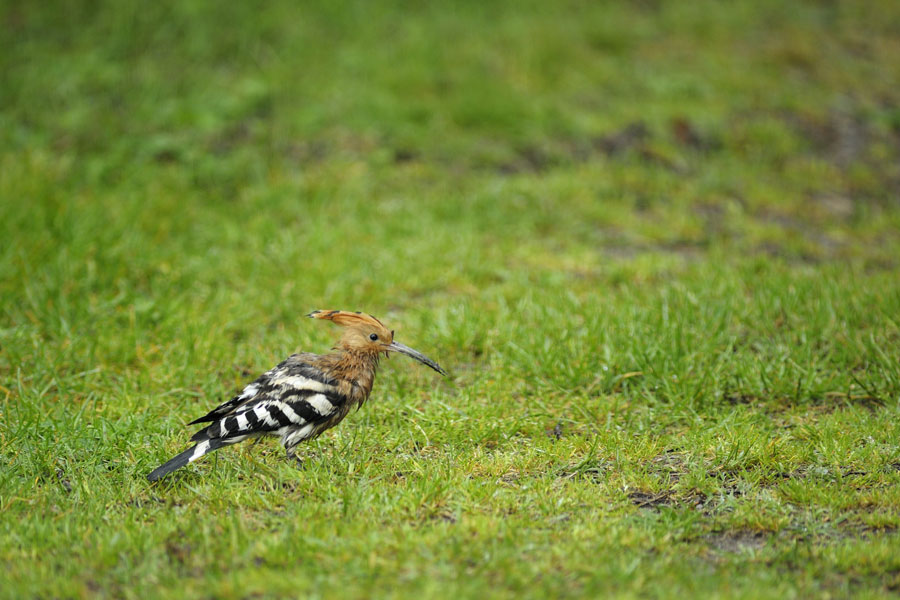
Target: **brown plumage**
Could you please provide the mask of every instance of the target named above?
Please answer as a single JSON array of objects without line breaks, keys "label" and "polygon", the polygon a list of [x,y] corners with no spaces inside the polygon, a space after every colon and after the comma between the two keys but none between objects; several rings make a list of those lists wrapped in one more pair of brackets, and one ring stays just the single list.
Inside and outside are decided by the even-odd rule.
[{"label": "brown plumage", "polygon": [[295,448],[300,442],[314,438],[340,422],[354,408],[360,408],[370,396],[380,358],[396,351],[411,357],[444,375],[445,371],[436,363],[422,354],[394,340],[392,330],[388,330],[378,319],[364,313],[334,310],[320,311],[308,314],[312,318],[331,321],[345,328],[341,338],[330,354],[320,355],[305,353],[293,355],[245,387],[241,393],[191,423],[210,423],[191,438],[197,444],[174,457],[148,475],[148,479],[154,481],[221,447],[262,435],[279,436],[289,456],[293,456]]}]

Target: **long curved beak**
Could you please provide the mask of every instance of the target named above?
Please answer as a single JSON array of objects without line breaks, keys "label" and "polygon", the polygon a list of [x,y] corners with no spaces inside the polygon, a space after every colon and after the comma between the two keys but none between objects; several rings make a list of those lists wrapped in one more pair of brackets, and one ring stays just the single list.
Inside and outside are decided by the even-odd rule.
[{"label": "long curved beak", "polygon": [[387,346],[387,350],[402,353],[420,362],[436,371],[442,375],[446,376],[448,374],[437,363],[421,353],[411,348],[396,341],[394,341]]}]

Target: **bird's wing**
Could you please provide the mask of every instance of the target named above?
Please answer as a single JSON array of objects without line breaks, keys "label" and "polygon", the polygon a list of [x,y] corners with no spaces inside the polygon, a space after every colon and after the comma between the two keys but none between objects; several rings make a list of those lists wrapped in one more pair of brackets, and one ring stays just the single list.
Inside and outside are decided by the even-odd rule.
[{"label": "bird's wing", "polygon": [[238,438],[243,439],[249,436],[278,431],[290,426],[301,427],[308,425],[315,426],[329,419],[340,410],[341,404],[335,395],[322,393],[288,395],[283,399],[276,399],[271,397],[258,399],[244,405],[236,411],[215,421],[192,437],[192,441],[200,441],[208,439],[227,439]]},{"label": "bird's wing", "polygon": [[174,457],[150,473],[147,478],[153,482],[223,446],[237,443],[252,436],[277,432],[282,438],[289,455],[298,442],[314,436],[346,415],[347,398],[339,392],[339,382],[315,365],[321,358],[311,354],[299,354],[290,357],[244,388],[241,393],[192,423],[211,423],[192,436],[195,445]]},{"label": "bird's wing", "polygon": [[194,420],[188,425],[217,421],[223,417],[234,414],[249,406],[268,400],[281,401],[321,394],[326,396],[333,395],[332,401],[338,401],[337,382],[313,364],[316,355],[294,354],[249,384],[237,395],[214,409],[204,416]]}]

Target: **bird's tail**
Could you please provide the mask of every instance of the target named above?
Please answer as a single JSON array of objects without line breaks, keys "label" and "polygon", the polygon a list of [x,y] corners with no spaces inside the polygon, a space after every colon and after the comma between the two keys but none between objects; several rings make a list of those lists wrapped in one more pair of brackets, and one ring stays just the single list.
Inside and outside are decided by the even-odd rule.
[{"label": "bird's tail", "polygon": [[150,481],[156,481],[168,474],[183,467],[207,454],[227,445],[227,442],[221,439],[206,439],[172,458],[148,474],[147,479]]}]

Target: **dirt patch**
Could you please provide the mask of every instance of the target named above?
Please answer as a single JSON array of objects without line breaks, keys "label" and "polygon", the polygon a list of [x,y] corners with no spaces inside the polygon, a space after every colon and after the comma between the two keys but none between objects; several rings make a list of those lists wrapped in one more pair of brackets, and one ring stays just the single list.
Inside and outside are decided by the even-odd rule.
[{"label": "dirt patch", "polygon": [[166,553],[172,562],[179,565],[184,565],[189,559],[193,551],[192,545],[182,542],[182,535],[178,534],[169,538],[165,543],[165,547]]},{"label": "dirt patch", "polygon": [[671,491],[667,490],[659,493],[650,493],[639,491],[629,493],[628,496],[632,503],[639,508],[657,509],[661,506],[671,506],[675,503]]},{"label": "dirt patch", "polygon": [[504,484],[513,485],[517,484],[520,479],[520,473],[515,470],[511,470],[503,474],[498,480]]},{"label": "dirt patch", "polygon": [[768,535],[761,532],[739,531],[725,531],[723,532],[713,532],[705,535],[701,538],[707,543],[709,549],[714,552],[722,554],[729,553],[737,553],[745,551],[756,551],[762,549],[766,544]]},{"label": "dirt patch", "polygon": [[[518,148],[515,153],[515,158],[498,166],[497,171],[508,176],[523,173],[542,173],[566,163],[576,164],[590,161],[597,156],[618,157],[634,152],[646,161],[669,165],[671,161],[660,155],[649,146],[652,136],[646,124],[640,121],[636,121],[610,133],[592,138],[588,142],[572,140],[548,140],[545,146],[529,145]],[[687,122],[677,129],[689,147],[694,148],[693,144],[704,144],[695,131]]]},{"label": "dirt patch", "polygon": [[420,157],[420,153],[415,150],[407,148],[398,148],[394,150],[393,159],[395,163],[399,164],[417,161]]},{"label": "dirt patch", "polygon": [[595,138],[592,143],[593,147],[598,151],[608,156],[620,155],[630,150],[641,147],[650,137],[650,132],[647,126],[641,121],[631,123],[618,131],[606,135]]},{"label": "dirt patch", "polygon": [[[514,160],[500,164],[497,169],[499,173],[506,175],[513,175],[523,173],[541,173],[559,165],[562,162],[555,156],[548,151],[533,145],[520,148],[516,151],[516,156]],[[574,152],[570,158],[577,162],[581,153]]]},{"label": "dirt patch", "polygon": [[892,524],[878,524],[878,525],[863,523],[854,520],[843,522],[836,530],[838,539],[867,539],[876,536],[897,534],[900,529],[896,526]]},{"label": "dirt patch", "polygon": [[695,240],[691,239],[677,239],[669,241],[656,243],[646,242],[636,242],[612,239],[601,244],[600,247],[604,254],[618,258],[629,259],[644,254],[665,254],[679,257],[686,260],[695,260],[701,257],[708,247],[710,243],[708,239]]},{"label": "dirt patch", "polygon": [[124,504],[127,506],[140,509],[154,504],[161,505],[168,505],[173,507],[180,506],[181,504],[173,501],[171,503],[165,499],[154,495],[150,495],[146,497],[135,497]]},{"label": "dirt patch", "polygon": [[742,405],[758,404],[760,399],[755,395],[743,393],[727,393],[723,396],[723,400],[728,404],[733,406]]},{"label": "dirt patch", "polygon": [[651,461],[653,470],[658,474],[666,476],[670,482],[675,483],[679,481],[683,475],[687,472],[686,459],[685,455],[678,449],[668,449],[664,453],[654,457]]},{"label": "dirt patch", "polygon": [[440,523],[455,524],[459,521],[454,515],[447,511],[437,511],[433,512],[429,512],[425,514],[420,514],[419,521],[421,524],[432,523]]},{"label": "dirt patch", "polygon": [[703,151],[717,150],[721,148],[722,144],[720,140],[714,136],[702,134],[692,122],[683,117],[678,117],[671,120],[670,127],[673,137],[680,145],[692,150]]},{"label": "dirt patch", "polygon": [[870,143],[871,133],[867,122],[858,115],[845,111],[833,110],[824,116],[817,116],[796,112],[785,112],[782,116],[784,121],[804,139],[815,153],[829,160],[841,168],[845,168],[860,158],[864,154]]}]

